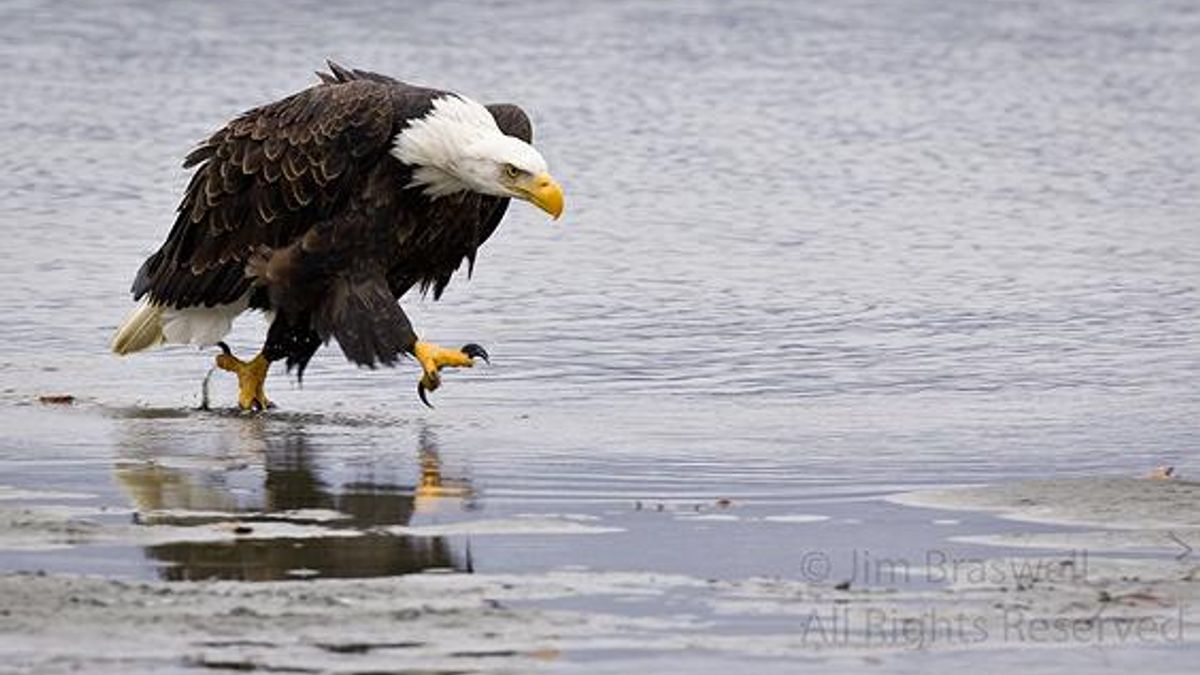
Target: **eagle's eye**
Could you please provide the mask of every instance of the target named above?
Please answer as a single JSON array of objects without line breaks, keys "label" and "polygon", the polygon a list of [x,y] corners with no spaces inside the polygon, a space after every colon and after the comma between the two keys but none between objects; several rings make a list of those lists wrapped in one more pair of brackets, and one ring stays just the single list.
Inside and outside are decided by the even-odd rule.
[{"label": "eagle's eye", "polygon": [[505,175],[510,179],[515,179],[523,172],[512,164],[505,164],[504,169]]}]

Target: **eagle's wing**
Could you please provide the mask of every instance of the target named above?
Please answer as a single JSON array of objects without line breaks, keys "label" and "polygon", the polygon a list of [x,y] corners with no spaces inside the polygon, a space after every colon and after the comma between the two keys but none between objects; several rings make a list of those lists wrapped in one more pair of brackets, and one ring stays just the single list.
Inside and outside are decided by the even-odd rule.
[{"label": "eagle's wing", "polygon": [[314,224],[333,217],[350,197],[352,190],[389,149],[397,114],[396,97],[404,95],[402,83],[373,78],[338,79],[335,69],[335,82],[317,85],[282,100],[245,113],[207,139],[185,159],[184,167],[197,166],[166,242],[142,266],[131,289],[137,299],[147,294],[158,304],[179,307],[232,303],[246,293],[251,283],[244,270],[248,257],[261,246],[278,247],[293,241]]}]

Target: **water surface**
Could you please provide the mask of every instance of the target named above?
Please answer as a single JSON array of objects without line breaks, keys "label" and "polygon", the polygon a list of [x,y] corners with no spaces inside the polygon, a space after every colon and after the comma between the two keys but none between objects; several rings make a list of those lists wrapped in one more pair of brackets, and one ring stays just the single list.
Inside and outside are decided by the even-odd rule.
[{"label": "water surface", "polygon": [[[674,571],[712,577],[801,576],[804,555],[818,549],[838,560],[864,548],[918,556],[951,534],[1002,529],[989,515],[955,519],[878,500],[903,488],[1053,476],[1140,475],[1161,464],[1197,476],[1200,409],[1200,236],[1200,12],[1188,2],[598,3],[453,2],[397,7],[365,2],[213,4],[11,0],[0,11],[0,116],[6,169],[0,177],[0,316],[0,485],[33,492],[73,492],[99,522],[124,525],[149,515],[186,526],[238,517],[245,527],[312,526],[295,509],[341,513],[327,529],[371,533],[348,539],[328,533],[215,542],[112,543],[0,555],[3,569],[87,570],[135,577],[260,579],[392,575],[424,570],[527,572],[572,567]],[[558,224],[519,204],[481,253],[473,280],[460,275],[439,304],[408,297],[403,303],[424,336],[449,344],[479,341],[493,354],[493,366],[450,375],[429,412],[412,395],[416,367],[364,372],[346,363],[334,345],[317,355],[301,390],[278,371],[267,385],[280,410],[261,416],[193,412],[214,353],[179,347],[122,360],[107,354],[106,340],[131,305],[126,290],[138,265],[164,238],[188,175],[178,164],[193,144],[233,115],[311,84],[325,57],[493,101],[516,101],[533,115],[536,139],[567,192],[567,214]],[[547,519],[611,532],[413,535],[406,529],[465,522],[544,523]],[[230,342],[248,354],[262,341],[263,321],[246,317]],[[233,406],[234,384],[218,372],[213,402]],[[71,409],[36,405],[49,392],[77,396]],[[9,504],[62,504],[64,500],[23,498]]]}]

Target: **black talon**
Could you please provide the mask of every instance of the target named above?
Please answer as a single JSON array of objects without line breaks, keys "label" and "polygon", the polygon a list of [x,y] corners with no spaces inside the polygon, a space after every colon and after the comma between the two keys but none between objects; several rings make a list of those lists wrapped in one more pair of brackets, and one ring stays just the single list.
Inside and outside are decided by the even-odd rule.
[{"label": "black talon", "polygon": [[233,356],[231,348],[223,341],[216,342],[216,346],[220,348],[226,356]]},{"label": "black talon", "polygon": [[419,380],[417,384],[417,392],[420,399],[423,404],[432,410],[434,407],[428,400],[426,394],[426,389],[424,385],[423,380]]},{"label": "black talon", "polygon": [[461,347],[461,352],[472,358],[480,358],[490,365],[489,355],[483,347],[474,343],[470,343]]}]

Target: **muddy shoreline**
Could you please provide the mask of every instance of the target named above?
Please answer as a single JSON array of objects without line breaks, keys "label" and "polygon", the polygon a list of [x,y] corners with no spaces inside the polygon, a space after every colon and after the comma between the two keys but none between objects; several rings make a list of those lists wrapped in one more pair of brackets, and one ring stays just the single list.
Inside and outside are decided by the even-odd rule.
[{"label": "muddy shoreline", "polygon": [[802,662],[865,672],[884,664],[902,667],[918,656],[927,664],[968,652],[990,652],[989,659],[1007,659],[1027,649],[1056,649],[1055,658],[1070,661],[1075,653],[1185,647],[1174,670],[1185,673],[1200,629],[1200,570],[1193,564],[1160,561],[1091,559],[1086,575],[1052,573],[1065,558],[1046,566],[1030,559],[1012,559],[1008,569],[1045,570],[1024,576],[1019,583],[960,583],[936,592],[901,589],[836,589],[780,579],[706,580],[684,576],[564,571],[540,575],[429,574],[387,579],[243,583],[213,582],[134,582],[69,575],[7,574],[0,577],[0,653],[6,674],[86,671],[161,672],[199,668],[270,672],[594,672],[588,666],[635,668],[662,657],[681,667],[701,655],[711,672],[738,662],[758,663],[762,672],[781,672]]},{"label": "muddy shoreline", "polygon": [[[161,581],[34,570],[0,574],[0,673],[49,673],[74,671],[168,672],[204,669],[273,672],[398,672],[444,673],[461,672],[605,672],[669,661],[676,672],[710,672],[752,661],[758,672],[788,672],[799,663],[851,672],[950,664],[970,653],[987,653],[995,662],[1018,663],[1032,650],[1054,649],[1056,663],[1077,662],[1100,650],[1117,659],[1169,650],[1162,672],[1185,672],[1200,644],[1200,561],[1176,544],[1196,537],[1200,483],[1083,477],[897,493],[884,500],[949,532],[944,543],[917,556],[895,549],[861,546],[841,554],[814,539],[788,576],[720,576],[566,566],[502,575],[447,563],[418,568],[408,575],[360,579],[331,579],[329,570],[303,568],[303,557],[291,558],[290,581]],[[623,535],[613,516],[562,513],[498,518],[471,517],[433,525],[366,527],[336,510],[305,509],[267,512],[146,511],[79,506],[89,495],[7,487],[0,492],[0,562],[22,552],[36,563],[76,550],[86,566],[89,548],[203,546],[184,550],[237,552],[264,546],[302,547],[305,539],[338,540],[341,552],[360,544],[374,549],[412,540],[468,552],[491,541],[582,541]],[[655,514],[689,527],[756,529],[826,525],[830,517],[811,514],[753,516],[747,506],[727,504],[707,512],[670,506]],[[1017,526],[992,535],[953,533],[977,511],[996,512]]]}]

